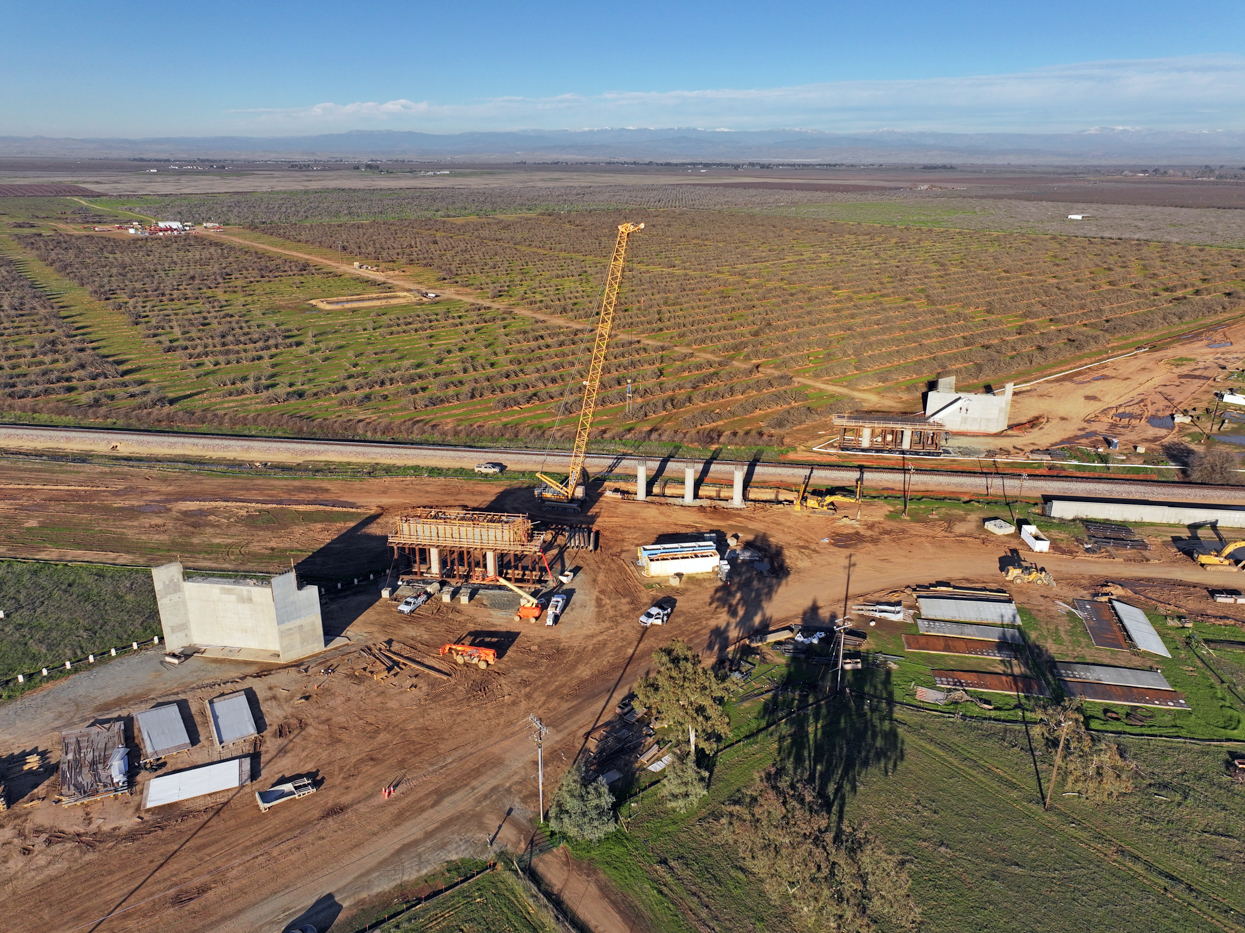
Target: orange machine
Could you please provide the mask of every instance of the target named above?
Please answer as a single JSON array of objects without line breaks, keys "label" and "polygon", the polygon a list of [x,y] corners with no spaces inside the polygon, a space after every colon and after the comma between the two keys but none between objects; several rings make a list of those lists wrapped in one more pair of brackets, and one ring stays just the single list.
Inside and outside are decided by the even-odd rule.
[{"label": "orange machine", "polygon": [[482,670],[486,669],[497,661],[497,653],[495,649],[457,644],[446,644],[440,648],[440,655],[444,656],[448,654],[452,656],[457,664],[473,664]]}]

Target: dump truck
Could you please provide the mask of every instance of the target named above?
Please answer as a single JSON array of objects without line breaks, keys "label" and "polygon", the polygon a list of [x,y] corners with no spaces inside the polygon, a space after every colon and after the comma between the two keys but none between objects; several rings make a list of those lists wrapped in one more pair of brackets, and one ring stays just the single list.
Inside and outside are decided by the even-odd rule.
[{"label": "dump truck", "polygon": [[484,671],[497,661],[497,653],[495,649],[458,644],[447,644],[441,647],[439,654],[443,657],[447,655],[452,656],[456,664],[463,665],[472,664]]}]

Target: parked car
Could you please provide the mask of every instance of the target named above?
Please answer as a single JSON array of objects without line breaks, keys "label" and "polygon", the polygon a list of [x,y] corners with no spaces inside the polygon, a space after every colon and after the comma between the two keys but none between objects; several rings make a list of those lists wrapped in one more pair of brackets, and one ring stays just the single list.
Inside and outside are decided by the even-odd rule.
[{"label": "parked car", "polygon": [[665,603],[660,602],[649,608],[640,618],[639,621],[642,626],[661,625],[667,624],[673,610],[673,606]]},{"label": "parked car", "polygon": [[559,618],[565,608],[569,598],[564,594],[559,593],[554,596],[551,601],[546,614],[546,625],[551,626],[556,625]]},{"label": "parked car", "polygon": [[474,469],[476,473],[487,475],[496,475],[502,473],[505,469],[505,465],[498,462],[485,462],[476,465]]}]

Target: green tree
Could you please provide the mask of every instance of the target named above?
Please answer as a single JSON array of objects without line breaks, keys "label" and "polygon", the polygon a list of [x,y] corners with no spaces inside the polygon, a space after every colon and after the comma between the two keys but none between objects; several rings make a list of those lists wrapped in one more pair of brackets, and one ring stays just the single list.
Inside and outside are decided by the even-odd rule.
[{"label": "green tree", "polygon": [[909,891],[910,881],[904,861],[890,854],[864,827],[837,826],[827,805],[811,783],[793,780],[778,768],[771,768],[726,806],[725,829],[739,851],[745,869],[758,877],[771,900],[791,907],[802,929],[840,933],[870,933],[880,921],[887,929],[909,931],[917,929],[921,913]]},{"label": "green tree", "polygon": [[1065,763],[1066,787],[1094,800],[1113,799],[1134,790],[1133,778],[1137,772],[1137,766],[1126,758],[1117,744],[1105,741],[1096,741],[1085,726],[1084,717],[1079,701],[1067,699],[1059,703],[1047,704],[1038,708],[1037,715],[1040,730],[1048,745],[1057,749],[1055,762],[1045,804],[1048,809],[1055,790],[1061,763]]},{"label": "green tree", "polygon": [[726,684],[712,671],[704,667],[699,654],[683,642],[677,640],[654,653],[654,670],[638,681],[635,687],[636,697],[641,704],[654,711],[655,720],[660,724],[688,732],[690,750],[694,759],[698,739],[706,751],[712,751],[729,730],[729,719],[723,707],[728,691]]},{"label": "green tree", "polygon": [[563,778],[549,808],[548,823],[554,831],[578,840],[597,841],[612,832],[617,824],[613,809],[614,799],[608,787],[601,778],[588,782],[582,765],[575,765]]},{"label": "green tree", "polygon": [[675,757],[662,772],[663,778],[658,788],[658,794],[668,807],[679,812],[685,812],[708,793],[708,772],[697,767],[691,755]]}]

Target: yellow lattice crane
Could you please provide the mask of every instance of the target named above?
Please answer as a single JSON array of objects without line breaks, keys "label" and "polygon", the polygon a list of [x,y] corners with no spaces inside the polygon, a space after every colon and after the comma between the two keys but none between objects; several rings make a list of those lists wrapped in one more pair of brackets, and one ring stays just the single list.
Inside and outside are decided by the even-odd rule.
[{"label": "yellow lattice crane", "polygon": [[552,505],[577,510],[582,498],[577,495],[578,486],[586,479],[584,468],[591,426],[597,404],[601,378],[607,352],[629,236],[644,228],[644,224],[625,223],[618,226],[618,236],[609,268],[600,311],[592,356],[587,377],[584,382],[584,391],[575,442],[570,462],[568,478],[563,482],[541,473],[536,474],[545,485],[538,493],[541,500]]}]

